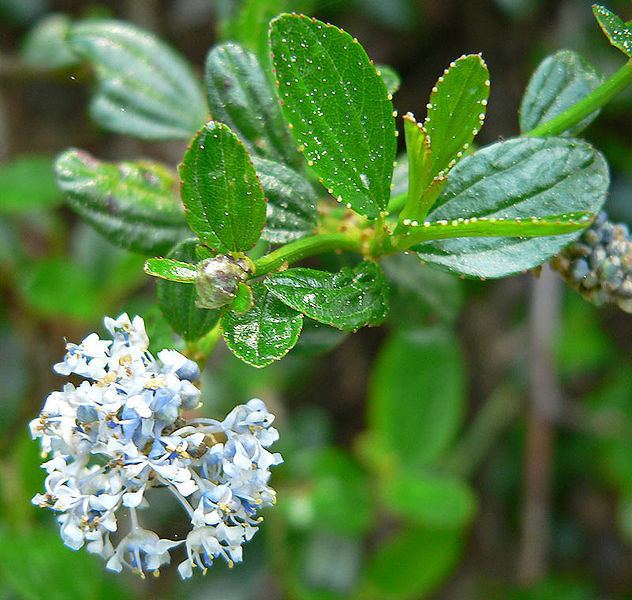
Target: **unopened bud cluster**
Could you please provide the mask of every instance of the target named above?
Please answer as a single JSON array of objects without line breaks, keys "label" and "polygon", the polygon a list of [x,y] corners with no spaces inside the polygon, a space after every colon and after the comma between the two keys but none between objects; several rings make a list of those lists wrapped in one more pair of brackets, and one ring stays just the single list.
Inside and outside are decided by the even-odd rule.
[{"label": "unopened bud cluster", "polygon": [[624,311],[632,313],[632,238],[626,224],[615,224],[609,221],[605,212],[601,212],[591,226],[573,243],[552,260],[552,265],[572,286],[591,302],[599,306],[608,303],[615,303]]},{"label": "unopened bud cluster", "polygon": [[211,309],[220,308],[233,300],[236,296],[239,284],[245,282],[254,269],[252,262],[247,256],[239,259],[226,255],[219,255],[203,260],[197,266],[196,288],[198,297],[196,303],[199,308]]},{"label": "unopened bud cluster", "polygon": [[[170,550],[184,545],[179,570],[182,577],[190,577],[195,566],[204,571],[220,556],[231,566],[242,559],[242,544],[253,537],[260,521],[258,510],[275,502],[275,492],[268,484],[271,467],[282,462],[281,457],[266,450],[279,436],[271,424],[274,418],[261,400],[254,399],[233,409],[222,422],[207,418],[184,419],[182,411],[199,407],[201,393],[196,385],[199,375],[198,365],[175,350],[164,349],[154,357],[148,350],[149,343],[142,318],[122,315],[117,319],[105,318],[105,324],[113,340],[103,340],[91,333],[81,344],[68,344],[64,360],[53,367],[60,375],[75,375],[84,379],[78,387],[71,383],[48,396],[40,415],[29,424],[34,438],[41,438],[43,453],[50,458],[43,465],[47,473],[44,493],[35,495],[33,503],[57,512],[61,536],[66,545],[76,550],[85,545],[88,551],[105,557],[109,569],[119,571],[125,566],[144,576],[170,562]],[[154,495],[171,494],[185,509],[192,528],[184,540],[165,539],[140,525],[140,518]]]}]

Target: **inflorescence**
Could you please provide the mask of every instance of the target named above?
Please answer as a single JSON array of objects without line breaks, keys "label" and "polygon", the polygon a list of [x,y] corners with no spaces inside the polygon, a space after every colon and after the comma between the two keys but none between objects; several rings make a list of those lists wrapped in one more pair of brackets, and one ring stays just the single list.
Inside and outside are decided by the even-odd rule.
[{"label": "inflorescence", "polygon": [[626,312],[632,313],[632,238],[626,224],[615,224],[609,221],[605,212],[601,212],[591,226],[573,243],[552,260],[552,266],[562,274],[566,281],[587,299],[598,306],[608,303],[614,303]]},{"label": "inflorescence", "polygon": [[[52,455],[42,466],[46,470],[45,493],[34,496],[33,503],[56,511],[63,543],[75,550],[85,545],[88,551],[105,557],[109,569],[120,572],[124,565],[144,577],[148,571],[158,575],[160,566],[169,564],[171,549],[184,543],[186,556],[177,569],[183,578],[191,577],[194,566],[204,571],[220,556],[231,566],[242,560],[242,544],[253,537],[261,520],[257,510],[275,503],[275,492],[268,484],[271,467],[282,462],[281,456],[266,449],[278,439],[278,432],[271,425],[274,419],[262,400],[255,399],[234,408],[222,422],[207,418],[184,419],[182,411],[198,408],[201,394],[196,384],[200,374],[198,365],[175,350],[163,349],[154,357],[148,350],[149,342],[142,319],[124,314],[117,319],[105,318],[105,325],[113,340],[101,340],[95,332],[78,344],[67,343],[65,359],[53,367],[58,374],[84,377],[80,385],[68,384],[48,396],[40,416],[30,423],[32,437],[41,439],[44,456]],[[139,524],[139,513],[149,507],[148,492],[156,487],[154,494],[171,493],[185,509],[192,527],[186,538],[179,541],[164,539]],[[128,517],[129,532],[124,535],[119,527],[121,516]]]}]

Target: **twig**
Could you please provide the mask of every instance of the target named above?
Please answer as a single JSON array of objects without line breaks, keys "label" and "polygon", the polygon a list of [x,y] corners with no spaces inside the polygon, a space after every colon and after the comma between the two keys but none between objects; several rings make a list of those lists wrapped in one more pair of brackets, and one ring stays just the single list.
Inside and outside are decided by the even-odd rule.
[{"label": "twig", "polygon": [[561,287],[561,280],[546,266],[540,277],[533,281],[530,314],[529,368],[530,408],[527,425],[524,477],[524,492],[522,514],[522,532],[519,552],[517,577],[521,584],[528,585],[540,580],[546,575],[549,541],[550,508],[554,434],[553,423],[559,415],[561,403],[561,391],[555,370],[552,346],[556,327],[559,323]]}]

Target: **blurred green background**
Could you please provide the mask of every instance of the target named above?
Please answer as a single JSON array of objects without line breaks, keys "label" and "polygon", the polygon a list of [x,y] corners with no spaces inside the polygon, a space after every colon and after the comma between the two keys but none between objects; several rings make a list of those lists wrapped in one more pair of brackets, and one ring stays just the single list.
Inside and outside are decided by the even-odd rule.
[{"label": "blurred green background", "polygon": [[[86,116],[92,74],[66,54],[59,40],[68,19],[98,16],[124,18],[165,38],[192,61],[199,73],[209,46],[220,39],[235,39],[255,49],[261,46],[265,27],[244,27],[244,14],[266,16],[288,7],[311,12],[358,36],[375,62],[394,66],[404,81],[394,101],[399,111],[422,114],[430,88],[447,63],[463,53],[482,51],[492,73],[492,92],[480,144],[517,134],[517,108],[529,75],[544,56],[560,48],[575,49],[608,74],[623,62],[599,32],[587,0],[121,0],[101,3],[76,0],[0,0],[0,599],[179,598],[233,600],[471,600],[559,600],[632,599],[632,317],[616,310],[591,307],[548,271],[495,282],[467,282],[423,267],[410,257],[389,258],[384,265],[395,288],[391,318],[384,327],[348,336],[309,322],[297,348],[280,363],[260,371],[244,365],[220,347],[210,361],[203,380],[204,413],[217,417],[254,395],[263,398],[277,416],[285,464],[272,474],[280,501],[245,551],[245,562],[231,571],[219,562],[206,577],[183,583],[172,568],[153,581],[106,573],[100,559],[63,547],[52,514],[31,507],[30,498],[42,485],[37,444],[30,441],[26,427],[48,392],[62,385],[50,368],[63,354],[64,337],[76,341],[100,326],[102,316],[128,311],[144,316],[155,348],[178,345],[155,305],[153,283],[141,273],[144,257],[114,248],[65,207],[50,172],[53,156],[69,146],[81,147],[108,161],[150,157],[175,165],[184,151],[184,143],[149,144],[105,133]],[[585,134],[610,160],[613,182],[608,209],[613,220],[632,223],[632,94],[626,93],[606,108]],[[181,525],[179,514],[160,508],[152,513],[153,527],[166,537]],[[627,19],[632,17],[629,1],[607,3]],[[329,255],[320,262],[332,267],[342,259]]]}]

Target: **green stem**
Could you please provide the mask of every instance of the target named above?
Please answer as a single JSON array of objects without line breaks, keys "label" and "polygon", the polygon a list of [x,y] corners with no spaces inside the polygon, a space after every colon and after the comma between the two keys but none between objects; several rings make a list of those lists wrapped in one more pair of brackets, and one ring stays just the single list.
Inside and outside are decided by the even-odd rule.
[{"label": "green stem", "polygon": [[558,135],[572,127],[609,102],[632,83],[632,60],[625,63],[622,67],[587,96],[554,118],[538,126],[524,135],[532,137],[541,137]]},{"label": "green stem", "polygon": [[262,276],[277,269],[286,263],[292,263],[307,257],[333,250],[344,250],[362,252],[362,244],[359,239],[350,237],[343,233],[332,233],[330,234],[320,234],[301,239],[290,243],[260,258],[255,261],[255,276]]}]

